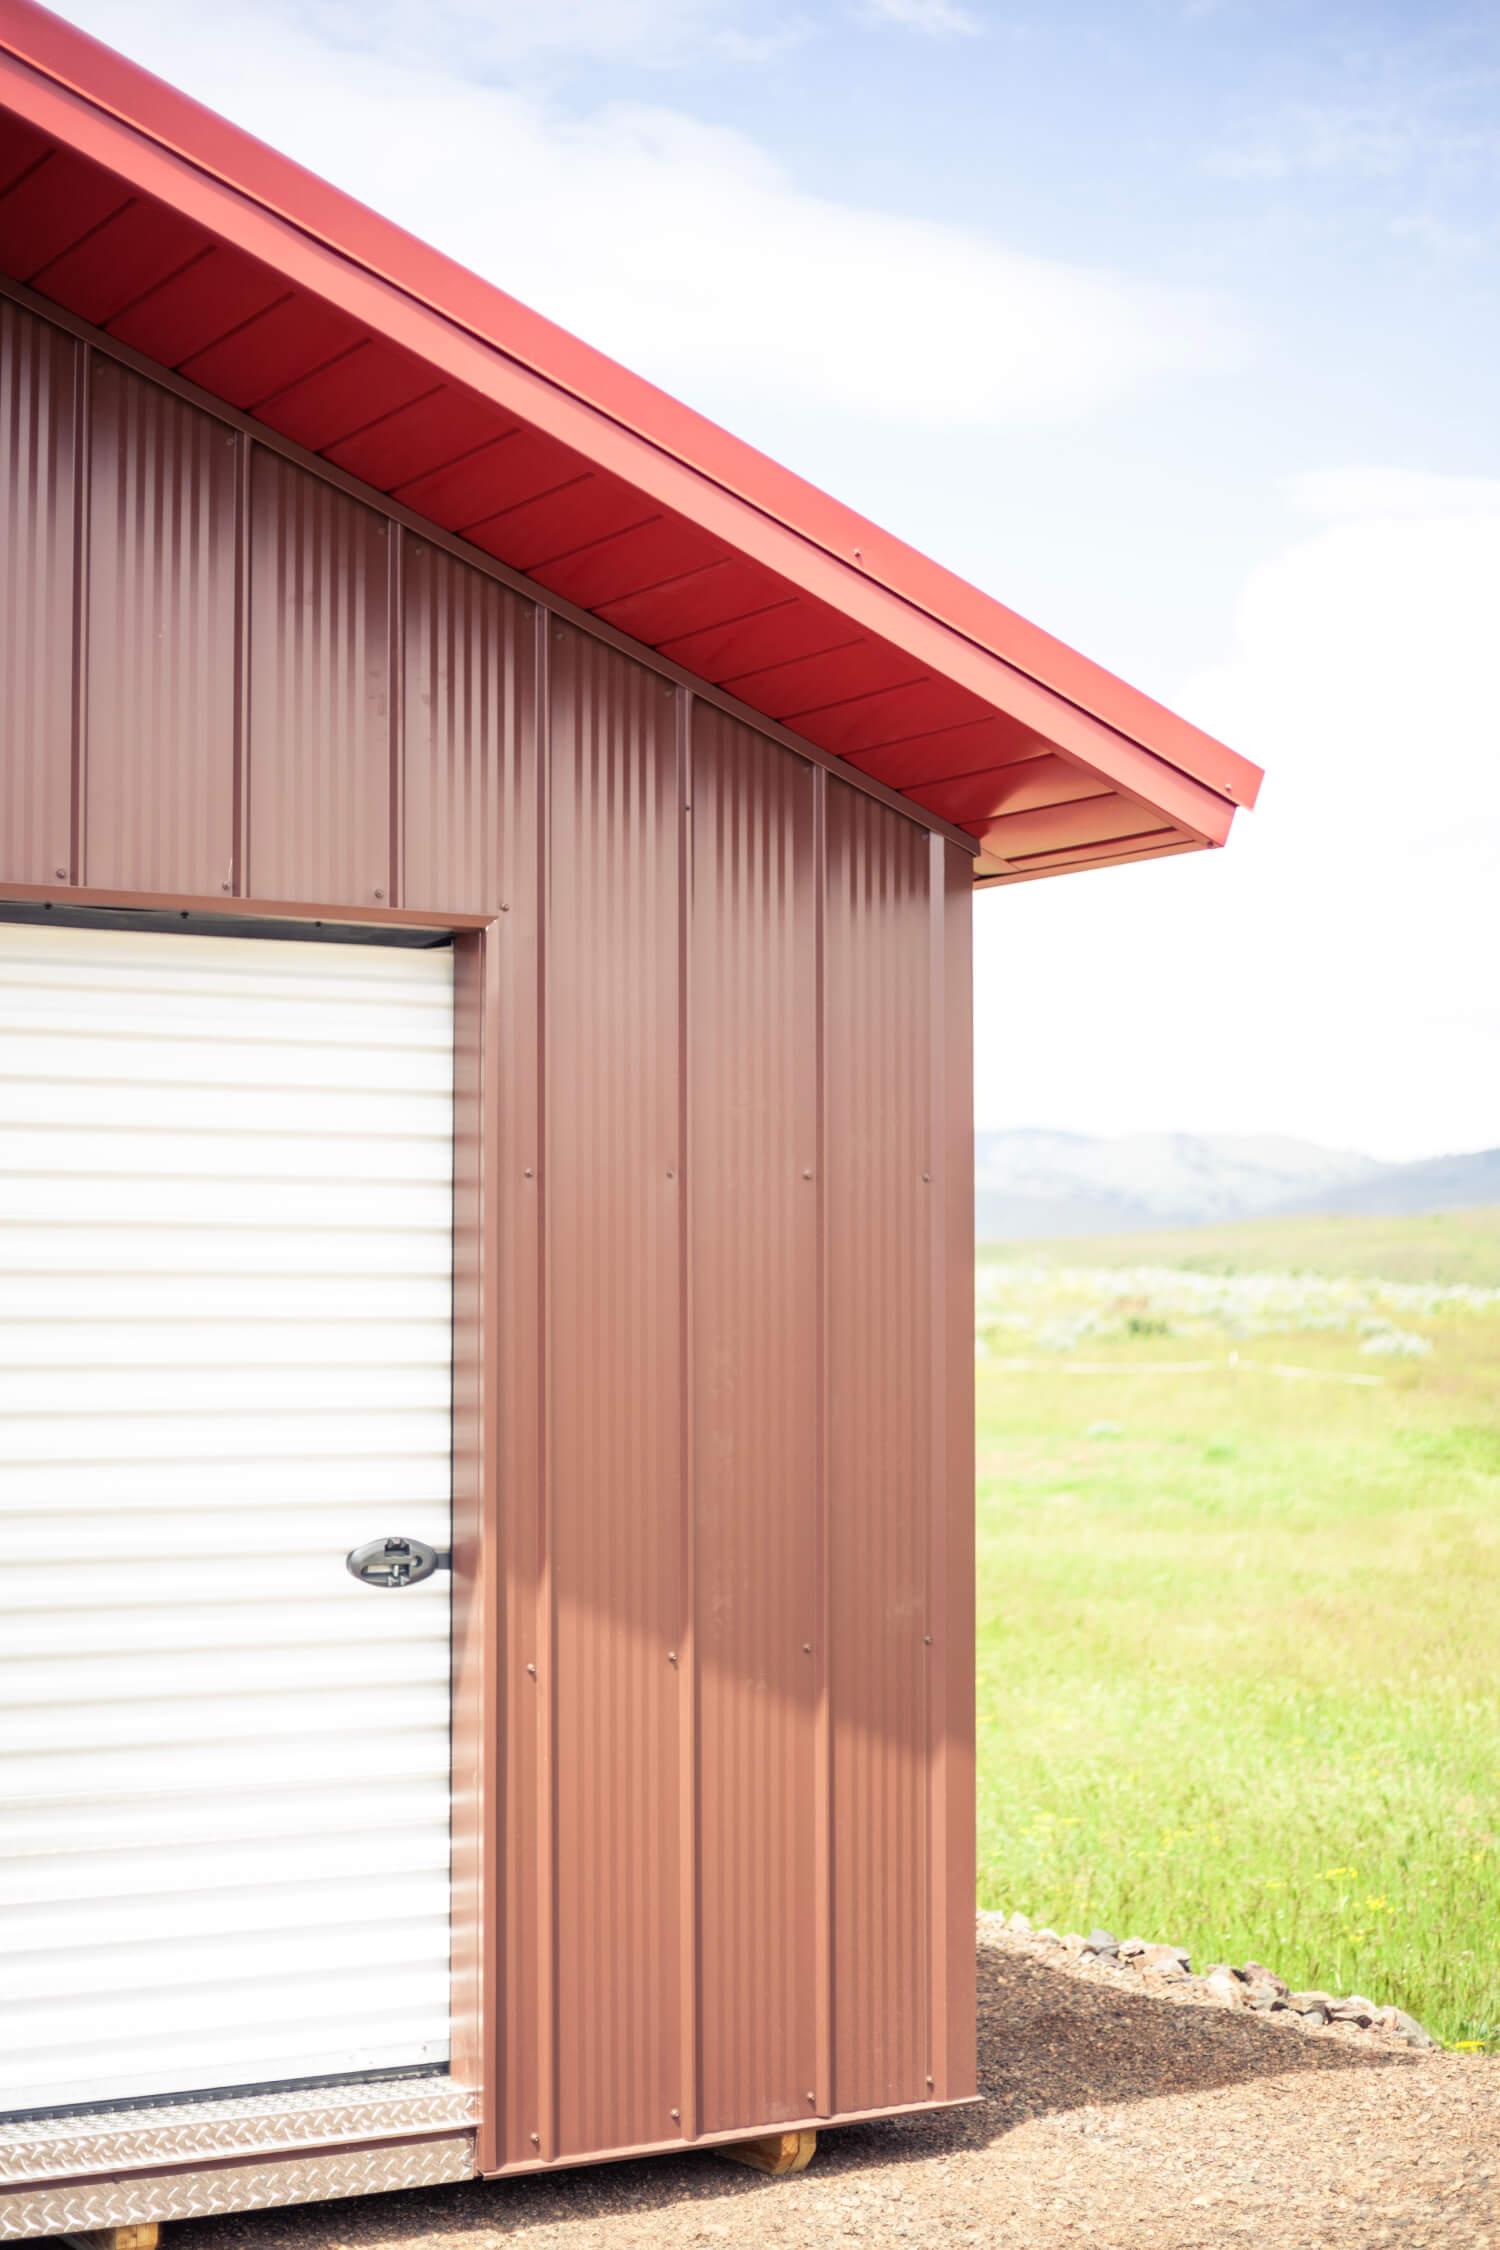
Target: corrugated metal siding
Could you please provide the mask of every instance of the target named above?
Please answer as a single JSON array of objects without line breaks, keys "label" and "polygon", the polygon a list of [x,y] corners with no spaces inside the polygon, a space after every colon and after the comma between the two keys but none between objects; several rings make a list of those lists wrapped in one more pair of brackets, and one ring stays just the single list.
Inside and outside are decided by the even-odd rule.
[{"label": "corrugated metal siding", "polygon": [[478,912],[501,904],[493,888],[503,860],[507,797],[516,769],[534,762],[535,610],[485,575],[421,540],[406,540],[404,571],[404,905]]},{"label": "corrugated metal siding", "polygon": [[817,935],[815,771],[701,703],[693,711],[693,892],[690,931],[693,1412],[699,1738],[702,2129],[813,2114],[817,2080],[817,1920],[813,1733],[824,1655],[819,1601],[820,1425]]},{"label": "corrugated metal siding", "polygon": [[0,763],[0,880],[37,884],[68,876],[72,852],[72,729],[73,725],[75,404],[80,348],[57,330],[0,298],[0,666],[4,705]]},{"label": "corrugated metal siding", "polygon": [[975,1841],[975,1645],[974,1192],[972,927],[973,871],[966,854],[934,837],[933,926],[930,1035],[934,1091],[934,1188],[940,1200],[934,1229],[933,1416],[933,1475],[929,1519],[933,1550],[930,1628],[934,1636],[930,1743],[930,1905],[934,2091],[940,2099],[961,2099],[976,2092],[976,1992],[973,1968]]},{"label": "corrugated metal siding", "polygon": [[[552,2034],[550,1720],[543,1588],[547,1557],[542,1435],[540,841],[544,772],[537,741],[537,611],[441,550],[405,542],[405,867],[402,898],[410,906],[499,912],[503,935],[482,973],[475,1052],[460,1052],[460,1068],[485,1098],[488,1139],[481,1150],[461,1149],[456,1376],[460,1398],[491,1425],[500,1463],[496,1547],[473,1627],[501,1657],[493,1704],[500,1741],[498,1800],[485,1808],[496,1887],[486,1911],[504,1965],[484,2026],[498,2083],[491,2119],[495,2162],[536,2160],[548,2115]],[[459,1453],[459,1480],[481,1473]],[[485,1495],[476,1480],[472,1505],[482,1515]]]},{"label": "corrugated metal siding", "polygon": [[449,1520],[452,1170],[451,954],[0,924],[0,1609],[0,1984],[7,2011],[0,2112],[439,2062],[448,2054],[448,1584],[441,1576],[396,1598],[356,1586],[343,1559],[359,1540],[400,1530],[446,1546]]},{"label": "corrugated metal siding", "polygon": [[828,1390],[832,1639],[835,2108],[866,2109],[919,2100],[927,2093],[927,1885],[928,1511],[932,1501],[930,1312],[932,1292],[929,856],[928,840],[898,816],[848,790],[828,791],[824,1027],[828,1192]]},{"label": "corrugated metal siding", "polygon": [[[460,1182],[457,1365],[466,1520],[495,1526],[487,1580],[461,1626],[499,1649],[493,1723],[499,1786],[486,1814],[493,1867],[488,2162],[517,2165],[673,2137],[688,2132],[969,2092],[972,2074],[970,1565],[967,860],[806,763],[240,437],[239,606],[236,896],[494,913],[466,1002]],[[111,375],[97,411],[92,613],[132,601],[168,635],[222,629],[218,597],[189,587],[206,522],[221,556],[227,502],[189,411]],[[188,750],[189,684],[172,681],[166,758],[140,722],[110,734],[112,697],[147,711],[160,674],[111,626],[79,698],[90,783],[90,848],[182,884],[215,876],[207,839],[222,835],[222,734],[199,769]],[[55,491],[36,545],[51,607],[25,611],[20,644],[52,653],[47,724],[0,773],[16,805],[47,802],[70,828],[72,567],[66,383],[74,346],[50,343],[53,388],[34,415]],[[3,306],[7,399],[32,385],[43,328]],[[111,546],[140,534],[153,506],[179,546],[157,580]],[[8,880],[54,881],[33,814]],[[134,450],[105,476],[110,379]]]},{"label": "corrugated metal siding", "polygon": [[488,1051],[497,1111],[490,1205],[504,1255],[494,1260],[495,1324],[493,1383],[500,1403],[499,1442],[500,1786],[491,1812],[496,1842],[499,1991],[496,1997],[498,2074],[496,2163],[533,2160],[554,2144],[554,1924],[551,1695],[553,1677],[549,1585],[544,1256],[542,1216],[542,929],[544,902],[541,861],[549,761],[508,758],[496,890],[504,936],[492,954],[493,1026]]},{"label": "corrugated metal siding", "polygon": [[679,2013],[679,1852],[683,1581],[679,897],[681,840],[674,693],[650,673],[562,626],[552,631],[546,1079],[556,1838],[557,2150],[564,2155],[671,2136],[684,2103]]},{"label": "corrugated metal siding", "polygon": [[260,897],[372,905],[389,900],[391,884],[391,754],[388,608],[392,527],[387,520],[263,448],[254,449],[252,468],[249,807],[249,880]]},{"label": "corrugated metal siding", "polygon": [[234,871],[237,599],[237,479],[240,438],[220,423],[106,359],[92,365],[87,648],[89,679],[84,831],[86,880],[99,886],[206,894],[232,889]]}]

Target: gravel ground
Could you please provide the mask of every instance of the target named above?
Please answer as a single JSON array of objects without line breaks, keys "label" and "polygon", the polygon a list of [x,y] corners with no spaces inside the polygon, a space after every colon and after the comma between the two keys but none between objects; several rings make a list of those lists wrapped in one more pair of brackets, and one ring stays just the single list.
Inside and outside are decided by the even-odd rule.
[{"label": "gravel ground", "polygon": [[592,2246],[723,2245],[732,2250],[848,2244],[981,2245],[1018,2250],[1087,2243],[1094,2250],[1208,2250],[1244,2242],[1262,2250],[1359,2250],[1383,2244],[1398,2250],[1500,2250],[1500,2060],[1411,2050],[1350,2027],[1306,2031],[1289,2019],[1227,2011],[1197,1992],[1157,1990],[1136,1970],[1071,1961],[1056,1948],[981,1925],[978,1953],[981,2104],[951,2113],[828,2132],[807,2173],[776,2181],[699,2153],[173,2226],[169,2250],[451,2250],[453,2236],[525,2250],[592,2250]]}]

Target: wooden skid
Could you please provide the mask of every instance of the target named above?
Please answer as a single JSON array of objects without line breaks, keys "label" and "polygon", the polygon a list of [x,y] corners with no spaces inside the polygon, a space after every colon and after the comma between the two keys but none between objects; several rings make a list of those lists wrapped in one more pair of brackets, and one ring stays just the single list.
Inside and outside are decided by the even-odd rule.
[{"label": "wooden skid", "polygon": [[76,2250],[158,2250],[159,2226],[154,2221],[106,2227],[66,2236],[64,2240]]},{"label": "wooden skid", "polygon": [[718,2147],[714,2153],[728,2160],[778,2176],[801,2172],[811,2161],[817,2146],[817,2129],[805,2128],[765,2136]]}]

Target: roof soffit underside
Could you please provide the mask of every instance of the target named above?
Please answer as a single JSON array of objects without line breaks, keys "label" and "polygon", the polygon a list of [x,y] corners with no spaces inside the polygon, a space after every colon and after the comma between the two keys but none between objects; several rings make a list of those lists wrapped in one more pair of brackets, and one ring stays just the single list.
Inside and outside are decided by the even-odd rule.
[{"label": "roof soffit underside", "polygon": [[1234,805],[1215,790],[751,504],[334,250],[7,55],[0,57],[0,95],[11,111],[9,143],[0,141],[0,262],[36,290],[264,424],[604,622],[970,835],[993,872],[1037,871],[1224,840]]}]

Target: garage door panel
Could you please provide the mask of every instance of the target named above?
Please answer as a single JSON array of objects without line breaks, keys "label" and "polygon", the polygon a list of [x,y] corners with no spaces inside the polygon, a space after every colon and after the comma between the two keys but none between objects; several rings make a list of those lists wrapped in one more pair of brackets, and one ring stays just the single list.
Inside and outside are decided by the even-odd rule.
[{"label": "garage door panel", "polygon": [[62,1427],[56,1415],[11,1415],[5,1436],[12,1463],[6,1472],[5,1491],[11,1491],[31,1460],[47,1460],[65,1448],[69,1460],[113,1462],[128,1453],[143,1461],[167,1463],[173,1461],[293,1461],[378,1459],[393,1445],[403,1452],[421,1452],[434,1434],[434,1418],[414,1410],[383,1415],[361,1412],[339,1417],[307,1412],[176,1413],[171,1417],[73,1413]]},{"label": "garage door panel", "polygon": [[[128,1275],[144,1289],[165,1273],[216,1283],[221,1311],[234,1312],[236,1292],[265,1276],[288,1282],[321,1279],[405,1281],[423,1277],[444,1283],[444,1302],[451,1302],[451,1245],[431,1231],[327,1231],[324,1235],[277,1226],[230,1231],[209,1225],[154,1230],[128,1219],[84,1229],[63,1219],[47,1228],[21,1223],[0,1233],[0,1275],[37,1275],[39,1283],[55,1271]],[[300,1311],[300,1301],[283,1296],[287,1309]],[[11,1296],[6,1309],[26,1302]]]},{"label": "garage door panel", "polygon": [[[226,1696],[279,1694],[294,1696],[344,1687],[348,1679],[350,1643],[326,1637],[318,1646],[226,1648],[215,1652],[215,1693]],[[91,1726],[99,1724],[99,1704],[120,1687],[120,1656],[102,1654],[6,1660],[5,1692],[15,1709],[44,1703],[58,1712],[76,1708]],[[381,1683],[392,1691],[439,1682],[446,1693],[448,1670],[446,1652],[434,1647],[424,1625],[405,1639],[383,1634],[379,1650]],[[149,1653],[136,1652],[128,1678],[132,1693],[144,1699],[173,1696],[178,1685],[177,1654],[157,1648]]]},{"label": "garage door panel", "polygon": [[[191,1897],[211,1906],[215,1900],[246,1896],[242,1886],[226,1878],[225,1855],[211,1843],[138,1841],[92,1853],[18,1855],[0,1874],[0,1901],[19,1916],[31,1912],[51,1915],[87,1900],[92,1915],[125,1915],[142,1900],[154,1911]],[[338,1884],[364,1873],[372,1837],[384,1839],[392,1880],[415,1871],[425,1876],[447,1864],[447,1840],[433,1833],[432,1805],[416,1800],[399,1813],[389,1833],[384,1819],[370,1827],[313,1835],[302,1833],[282,1837],[277,1879],[254,1886],[257,1901],[313,1883]]]},{"label": "garage door panel", "polygon": [[[61,1777],[67,1757],[132,1754],[144,1747],[177,1748],[195,1744],[232,1746],[309,1740],[307,1691],[288,1693],[264,1690],[251,1698],[242,1688],[220,1688],[216,1666],[191,1699],[140,1695],[135,1679],[125,1678],[119,1697],[106,1708],[52,1702],[43,1695],[19,1712],[8,1728],[3,1758],[14,1760],[33,1750],[58,1759]],[[448,1725],[448,1689],[446,1676],[418,1682],[408,1678],[389,1685],[382,1680],[322,1689],[315,1704],[323,1741],[345,1742],[362,1731],[375,1740],[417,1728],[440,1733]]]},{"label": "garage door panel", "polygon": [[[362,1922],[353,1928],[325,1899],[300,1919],[281,1928],[180,1929],[116,1944],[104,1936],[86,1948],[66,1943],[19,1961],[10,1979],[9,2001],[21,2012],[33,2004],[65,2013],[73,2002],[99,2001],[95,2024],[128,2033],[132,2010],[139,2026],[141,1989],[152,1991],[151,2021],[158,2028],[175,2016],[187,2023],[195,1995],[205,1980],[222,1983],[225,1941],[233,1947],[237,1974],[230,1985],[242,2023],[272,2020],[278,2003],[287,2004],[280,1986],[287,1955],[295,1951],[305,1979],[321,1984],[334,2008],[347,2003],[338,1986],[340,1972],[357,1971],[368,1965],[373,1929]],[[381,1964],[381,1977],[398,1987],[401,1977],[430,1982],[434,1968],[447,1962],[447,1917],[424,1912],[421,1885],[408,1885],[398,1958]]]},{"label": "garage door panel", "polygon": [[[45,994],[0,1012],[0,1023],[25,1075],[47,1075],[63,1085],[119,1081],[227,1088],[239,1085],[291,1089],[308,1094],[368,1091],[376,1096],[414,1091],[442,1094],[447,1058],[430,1037],[415,1037],[406,1012],[336,1030],[321,1009],[309,1023],[246,1026],[243,1037],[224,1039],[226,1012],[233,1018],[235,995],[204,999],[178,1035],[162,1036],[160,1012],[93,1006],[68,1012],[66,995]],[[416,1028],[427,1029],[425,1013]],[[397,1046],[410,1049],[397,1059]]]},{"label": "garage door panel", "polygon": [[450,1606],[446,1575],[394,1595],[356,1585],[343,1558],[361,1540],[401,1532],[447,1548],[451,1526],[452,952],[0,924],[0,1541],[0,1982],[9,2015],[0,2072],[0,2113],[446,2062],[449,2006]]},{"label": "garage door panel", "polygon": [[[242,1506],[193,1515],[189,1525],[166,1510],[147,1519],[131,1509],[80,1511],[70,1514],[68,1536],[78,1558],[66,1566],[71,1572],[86,1567],[117,1578],[127,1568],[138,1571],[140,1606],[148,1608],[163,1565],[176,1562],[189,1535],[196,1554],[190,1568],[200,1571],[210,1596],[222,1591],[222,1563],[234,1563],[251,1582],[251,1596],[259,1605],[270,1595],[285,1601],[287,1576],[295,1574],[307,1599],[340,1599],[334,1569],[344,1576],[343,1558],[368,1520],[368,1507],[352,1504],[342,1515],[317,1508],[292,1508],[258,1515],[255,1525],[247,1527]],[[18,1512],[6,1525],[5,1542],[9,1566],[44,1566],[55,1561],[57,1533],[36,1515]],[[443,1510],[424,1509],[431,1530],[444,1531]],[[420,1609],[422,1592],[409,1588],[410,1599],[402,1603],[403,1613]],[[390,1641],[388,1621],[375,1627],[382,1650]],[[417,1509],[403,1509],[403,1521],[414,1522]],[[350,1580],[349,1591],[357,1599],[362,1591]],[[40,1592],[41,1581],[27,1591]]]},{"label": "garage door panel", "polygon": [[166,1174],[132,1175],[113,1169],[107,1174],[0,1174],[0,1224],[77,1229],[126,1222],[135,1228],[296,1229],[329,1236],[351,1231],[380,1238],[412,1231],[432,1234],[451,1224],[451,1191],[438,1184],[385,1178],[377,1182],[279,1179],[270,1182],[228,1174],[217,1178],[185,1179]]},{"label": "garage door panel", "polygon": [[[124,2003],[105,2021],[97,2038],[84,2038],[84,2026],[93,2021],[86,2002],[64,2018],[41,2009],[14,2024],[15,2051],[27,2061],[0,2065],[0,2102],[7,2111],[156,2096],[197,2090],[203,2009],[188,1996],[170,2007],[165,1998],[144,2023],[139,2003]],[[360,2073],[400,2069],[428,2042],[423,2033],[447,1973],[446,1967],[393,1980],[376,2011],[339,2008],[327,1985],[298,1980],[296,1999],[279,2001],[258,1988],[241,1988],[231,1996],[237,2007],[256,2008],[256,2019],[247,2025],[239,2018],[217,2036],[224,2086],[272,2085],[300,2078],[317,2079],[346,2074],[351,2054]]]},{"label": "garage door panel", "polygon": [[108,1122],[73,1124],[46,1118],[6,1130],[0,1137],[0,1164],[6,1172],[40,1180],[101,1177],[131,1185],[163,1175],[225,1184],[241,1179],[266,1188],[285,1182],[336,1185],[357,1192],[373,1186],[388,1194],[420,1187],[446,1189],[451,1179],[451,1133],[440,1128],[424,1134],[362,1136],[354,1143],[346,1130],[300,1135],[291,1130],[208,1134],[196,1128],[131,1130],[121,1123],[112,1097]]},{"label": "garage door panel", "polygon": [[[367,1865],[372,1844],[386,1835],[399,1836],[408,1857],[418,1837],[442,1839],[441,1863],[446,1865],[447,1776],[401,1771],[374,1793],[364,1777],[295,1788],[286,1780],[252,1799],[218,1773],[214,1785],[191,1794],[154,1792],[0,1806],[0,1839],[4,1844],[3,1880],[10,1898],[35,1898],[33,1870],[50,1860],[55,1884],[75,1879],[77,1896],[98,1896],[100,1870],[117,1857],[122,1884],[131,1882],[137,1854],[197,1848],[204,1852],[249,1838],[264,1838],[277,1846],[277,1858],[296,1841],[358,1840]],[[244,1881],[247,1862],[220,1857],[221,1875]]]},{"label": "garage door panel", "polygon": [[[237,1788],[338,1781],[365,1735],[345,1729],[323,1732],[314,1721],[282,1736],[267,1734],[248,1742],[230,1733],[208,1741],[188,1740],[26,1755],[6,1755],[0,1765],[0,1785],[15,1796],[77,1798],[93,1794],[208,1790],[222,1784],[225,1759],[232,1755]],[[440,1730],[415,1725],[385,1726],[379,1744],[383,1758],[408,1760],[414,1773],[446,1770],[446,1721]]]},{"label": "garage door panel", "polygon": [[[127,1275],[144,1290],[163,1274],[191,1277],[218,1287],[220,1311],[233,1313],[237,1291],[264,1276],[298,1284],[313,1279],[404,1282],[425,1277],[445,1284],[444,1302],[451,1302],[451,1254],[432,1232],[364,1232],[356,1228],[322,1234],[275,1226],[230,1231],[209,1225],[154,1230],[127,1219],[87,1229],[62,1220],[44,1230],[28,1223],[0,1231],[0,1277],[21,1274],[44,1281],[49,1272]],[[9,1297],[5,1309],[18,1309],[26,1299]],[[299,1301],[283,1296],[287,1310],[300,1311]],[[208,1309],[200,1287],[199,1307]]]},{"label": "garage door panel", "polygon": [[448,1386],[444,1367],[338,1363],[326,1371],[288,1357],[286,1361],[235,1367],[165,1367],[148,1361],[93,1369],[82,1393],[76,1365],[30,1365],[0,1373],[0,1411],[40,1419],[65,1414],[102,1418],[185,1414],[192,1418],[249,1415],[257,1418],[246,1435],[250,1451],[276,1450],[282,1434],[298,1435],[301,1416],[310,1414],[337,1426],[349,1417],[349,1437],[363,1433],[365,1450],[382,1435],[396,1432],[403,1416],[435,1416],[440,1430],[446,1427]]},{"label": "garage door panel", "polygon": [[[115,1075],[107,1081],[110,1129],[122,1136],[143,1130],[173,1137],[178,1148],[190,1148],[205,1131],[215,1137],[203,1160],[209,1163],[234,1134],[270,1151],[287,1140],[311,1152],[323,1143],[347,1146],[352,1157],[380,1149],[387,1140],[421,1137],[443,1148],[448,1138],[452,1103],[446,1086],[418,1089],[353,1085],[319,1089],[319,1136],[308,1133],[306,1089],[235,1081],[231,1122],[226,1122],[222,1087],[195,1081],[175,1082],[167,1116],[157,1081],[140,1072],[134,1082]],[[81,1074],[69,1081],[55,1075],[19,1076],[12,1064],[6,1108],[8,1130],[20,1132],[33,1125],[52,1135],[86,1133],[95,1129],[97,1104],[89,1095],[90,1081]],[[58,1145],[54,1152],[60,1164],[67,1153]]]},{"label": "garage door panel", "polygon": [[[147,1273],[106,1272],[96,1262],[87,1270],[37,1271],[35,1267],[0,1268],[0,1317],[12,1338],[18,1325],[37,1332],[41,1351],[55,1348],[47,1341],[49,1323],[128,1322],[131,1327],[150,1321],[187,1326],[205,1353],[224,1351],[223,1324],[234,1321],[252,1349],[283,1329],[295,1337],[300,1322],[312,1324],[324,1338],[327,1350],[358,1349],[363,1338],[379,1338],[387,1323],[372,1292],[359,1276],[347,1274],[298,1275],[295,1318],[283,1319],[278,1307],[285,1307],[284,1275],[241,1274],[233,1285],[234,1306],[224,1303],[224,1285],[212,1275],[166,1268]],[[442,1275],[403,1275],[402,1303],[407,1317],[423,1326],[446,1313],[451,1292]],[[114,1350],[139,1348],[128,1334]]]},{"label": "garage door panel", "polygon": [[0,1317],[0,1366],[48,1369],[65,1356],[71,1365],[83,1361],[98,1371],[157,1364],[184,1371],[305,1364],[317,1353],[326,1366],[341,1371],[375,1365],[406,1370],[448,1369],[451,1355],[444,1338],[433,1331],[432,1319],[440,1321],[445,1308],[442,1291],[437,1293],[429,1321],[382,1321],[368,1316],[368,1293],[349,1292],[340,1333],[322,1319],[205,1322],[171,1317],[177,1310],[170,1285],[159,1298],[157,1315],[145,1334],[139,1320],[88,1318],[97,1309],[87,1291],[72,1292],[72,1314],[50,1319]]}]

